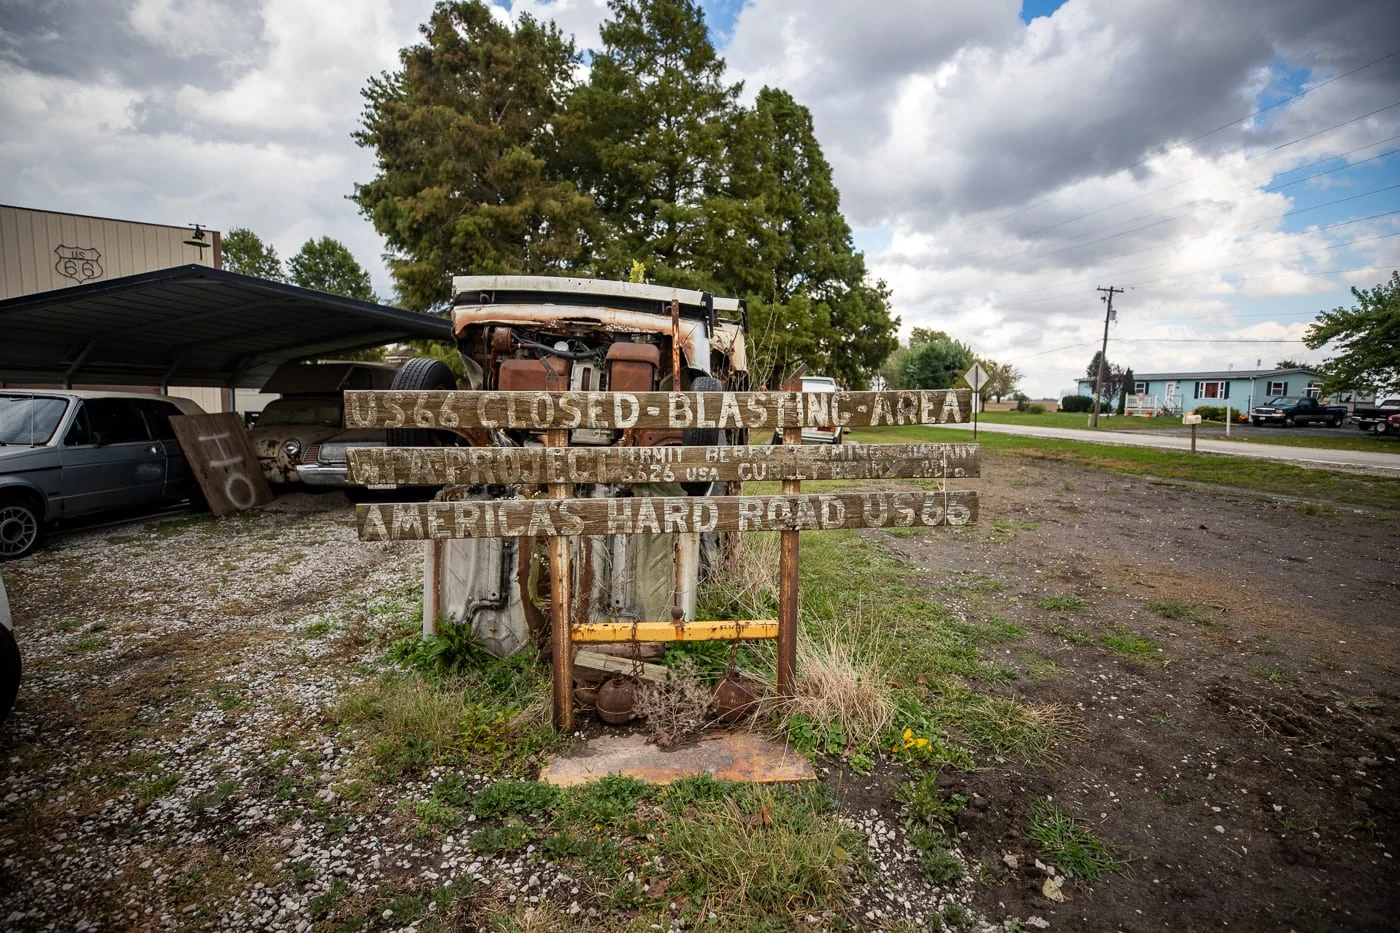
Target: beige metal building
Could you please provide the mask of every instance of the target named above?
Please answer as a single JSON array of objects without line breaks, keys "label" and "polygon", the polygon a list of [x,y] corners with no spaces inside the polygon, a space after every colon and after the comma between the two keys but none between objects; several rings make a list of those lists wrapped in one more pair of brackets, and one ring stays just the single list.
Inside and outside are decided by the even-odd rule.
[{"label": "beige metal building", "polygon": [[[0,300],[66,288],[87,283],[192,264],[222,268],[221,232],[0,205]],[[170,394],[193,399],[209,412],[232,410],[232,391],[213,387],[170,387]]]}]

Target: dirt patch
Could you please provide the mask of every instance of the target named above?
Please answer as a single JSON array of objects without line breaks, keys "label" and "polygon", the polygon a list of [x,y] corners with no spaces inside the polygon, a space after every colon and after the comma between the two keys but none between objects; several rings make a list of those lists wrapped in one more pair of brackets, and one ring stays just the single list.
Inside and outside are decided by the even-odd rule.
[{"label": "dirt patch", "polygon": [[[1399,734],[1397,723],[1400,534],[1393,518],[1339,513],[1320,503],[1297,503],[991,456],[981,481],[983,526],[950,536],[879,534],[910,556],[942,599],[970,617],[1002,616],[1026,628],[1026,638],[996,649],[1022,674],[1006,691],[1033,702],[1056,702],[1077,713],[1081,732],[1060,744],[1057,763],[1047,768],[992,769],[943,777],[947,790],[986,802],[959,815],[964,851],[981,869],[978,903],[990,916],[1039,914],[1062,928],[1090,931],[1171,929],[1378,930],[1395,928]],[[1048,901],[1026,832],[1033,802],[1043,796],[1077,816],[1129,861],[1128,868],[1092,885],[1070,882],[1062,905]]]}]

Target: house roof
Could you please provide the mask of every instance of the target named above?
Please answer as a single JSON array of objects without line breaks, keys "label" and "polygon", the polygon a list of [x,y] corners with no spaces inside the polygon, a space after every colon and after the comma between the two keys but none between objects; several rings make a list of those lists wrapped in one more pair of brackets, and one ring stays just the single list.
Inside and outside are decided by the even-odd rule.
[{"label": "house roof", "polygon": [[[1319,374],[1316,370],[1301,368],[1254,370],[1237,370],[1194,372],[1134,373],[1134,379],[1138,381],[1166,381],[1171,380],[1182,381],[1211,380],[1247,380],[1298,373],[1315,376]],[[1092,382],[1092,379],[1080,378],[1079,382]]]},{"label": "house roof", "polygon": [[406,339],[452,339],[449,320],[198,265],[186,265],[0,301],[0,380],[15,382],[96,383],[111,385],[166,385],[259,388],[280,364],[297,359],[326,357]]}]

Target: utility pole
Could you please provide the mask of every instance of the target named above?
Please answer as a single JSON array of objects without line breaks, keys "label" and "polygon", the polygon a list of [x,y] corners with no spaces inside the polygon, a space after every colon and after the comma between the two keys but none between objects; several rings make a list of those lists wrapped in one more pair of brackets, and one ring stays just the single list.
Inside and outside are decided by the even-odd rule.
[{"label": "utility pole", "polygon": [[1105,300],[1107,305],[1105,318],[1103,338],[1095,384],[1095,398],[1091,426],[1097,429],[1100,410],[1102,387],[1105,375],[1106,359],[1106,349],[1110,319],[1114,319],[1113,304],[1113,297],[1115,293],[1123,293],[1125,289],[1112,286],[1107,288],[1099,287],[1095,289],[1106,294]]}]

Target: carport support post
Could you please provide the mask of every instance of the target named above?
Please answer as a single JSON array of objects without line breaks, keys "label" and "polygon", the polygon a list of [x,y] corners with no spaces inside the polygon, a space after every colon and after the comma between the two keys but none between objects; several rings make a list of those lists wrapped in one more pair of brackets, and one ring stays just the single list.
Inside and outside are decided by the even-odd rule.
[{"label": "carport support post", "polygon": [[[549,539],[551,589],[550,606],[553,691],[553,723],[556,730],[562,732],[573,731],[573,664],[570,602],[571,595],[569,537],[553,534]],[[545,447],[568,447],[569,434],[568,430],[550,430],[545,433]],[[568,499],[571,494],[571,485],[564,483],[551,483],[548,488],[552,499]]]},{"label": "carport support post", "polygon": [[[776,672],[776,688],[779,696],[790,697],[795,695],[796,646],[798,627],[798,577],[799,531],[781,531],[780,536],[780,568]],[[802,431],[800,426],[784,428],[782,444],[800,446],[802,442]],[[783,480],[782,493],[787,496],[800,494],[800,480]],[[801,381],[794,380],[783,387],[791,391],[800,391]]]}]

